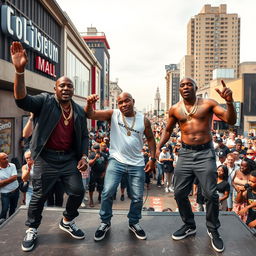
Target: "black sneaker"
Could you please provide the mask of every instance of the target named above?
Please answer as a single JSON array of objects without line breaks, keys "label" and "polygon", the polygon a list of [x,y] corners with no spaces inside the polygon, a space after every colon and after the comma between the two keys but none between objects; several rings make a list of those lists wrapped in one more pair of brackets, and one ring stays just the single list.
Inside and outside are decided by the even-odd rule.
[{"label": "black sneaker", "polygon": [[95,241],[99,241],[103,240],[108,230],[110,229],[111,225],[110,223],[104,223],[102,222],[98,228],[95,233],[94,238]]},{"label": "black sneaker", "polygon": [[23,251],[27,252],[32,250],[34,247],[36,243],[37,237],[37,229],[35,228],[30,228],[26,230],[26,234],[22,242],[22,245],[21,246]]},{"label": "black sneaker", "polygon": [[144,231],[139,224],[139,223],[135,224],[129,224],[129,228],[135,235],[138,239],[145,240],[147,237]]},{"label": "black sneaker", "polygon": [[172,234],[172,238],[175,240],[180,240],[186,238],[188,236],[192,235],[196,233],[196,228],[192,228],[185,225],[184,224],[181,228]]},{"label": "black sneaker", "polygon": [[207,232],[211,239],[211,244],[214,250],[218,252],[223,252],[224,250],[224,244],[222,239],[219,234],[217,230],[211,231],[207,230]]},{"label": "black sneaker", "polygon": [[63,220],[63,218],[59,224],[59,228],[68,233],[74,238],[77,239],[84,239],[85,237],[85,235],[83,231],[77,227],[74,221],[75,220],[73,220],[67,224],[64,224]]},{"label": "black sneaker", "polygon": [[124,195],[121,195],[120,200],[123,201],[125,200]]}]

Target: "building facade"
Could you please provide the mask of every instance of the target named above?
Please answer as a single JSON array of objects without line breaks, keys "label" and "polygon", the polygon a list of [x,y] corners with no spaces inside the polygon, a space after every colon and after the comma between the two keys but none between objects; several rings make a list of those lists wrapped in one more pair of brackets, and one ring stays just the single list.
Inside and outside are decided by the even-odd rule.
[{"label": "building facade", "polygon": [[85,105],[85,98],[100,81],[97,77],[97,73],[100,78],[101,67],[97,60],[76,29],[70,20],[55,1],[47,0],[0,0],[1,17],[0,38],[1,45],[0,50],[0,150],[5,152],[11,157],[18,157],[20,160],[22,155],[21,141],[23,128],[26,123],[29,113],[17,108],[13,96],[14,67],[11,63],[10,48],[12,41],[20,41],[26,50],[29,61],[26,67],[25,76],[25,81],[28,93],[33,95],[43,92],[54,93],[54,85],[56,80],[61,76],[65,75],[70,77],[74,84],[75,89],[73,98],[79,105]]},{"label": "building facade", "polygon": [[[217,129],[224,130],[229,128],[237,130],[238,133],[247,135],[250,130],[256,130],[256,103],[255,99],[256,83],[256,73],[242,73],[241,78],[235,79],[231,79],[229,80],[225,79],[226,85],[231,89],[233,93],[234,103],[236,109],[237,115],[237,120],[235,125],[230,127],[225,123],[219,119],[214,115],[215,128]],[[211,81],[210,92],[210,97],[218,102],[226,109],[225,101],[219,95],[215,90],[217,88],[221,90],[222,89],[221,78]]]},{"label": "building facade", "polygon": [[165,77],[166,81],[166,111],[168,111],[171,106],[175,104],[179,101],[179,89],[180,73],[179,66],[176,64],[165,65],[166,75]]},{"label": "building facade", "polygon": [[110,109],[116,109],[118,108],[117,97],[124,91],[119,87],[118,82],[118,80],[117,80],[114,82],[110,81],[110,92],[109,97]]},{"label": "building facade", "polygon": [[93,52],[102,67],[101,77],[100,92],[99,94],[100,98],[100,108],[103,109],[107,109],[110,107],[109,100],[109,92],[110,76],[109,71],[110,73],[110,58],[109,49],[110,49],[105,33],[101,32],[98,32],[96,28],[94,27],[89,27],[88,29],[87,27],[87,32],[81,32],[82,37]]},{"label": "building facade", "polygon": [[209,83],[212,78],[212,70],[219,68],[229,68],[234,69],[236,78],[238,75],[238,67],[240,59],[240,19],[236,13],[227,13],[227,8],[226,4],[222,4],[217,7],[213,7],[210,5],[204,5],[200,13],[191,18],[187,26],[187,56],[191,56],[183,59],[183,66],[185,66],[185,71],[182,67],[183,72],[187,72],[187,75],[190,76],[196,80],[199,88],[198,92],[206,87],[209,87]]}]

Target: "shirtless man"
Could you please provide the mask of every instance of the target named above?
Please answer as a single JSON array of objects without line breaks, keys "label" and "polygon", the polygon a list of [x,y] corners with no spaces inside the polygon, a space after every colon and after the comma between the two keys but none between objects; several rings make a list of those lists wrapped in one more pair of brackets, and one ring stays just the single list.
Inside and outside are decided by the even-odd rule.
[{"label": "shirtless man", "polygon": [[218,252],[224,251],[224,244],[218,232],[220,226],[219,217],[219,203],[218,196],[216,192],[216,165],[215,154],[212,141],[211,132],[212,118],[214,113],[219,118],[231,125],[235,124],[236,120],[236,114],[233,102],[232,92],[222,80],[223,90],[215,89],[226,102],[227,106],[227,110],[221,107],[215,100],[198,98],[196,95],[197,86],[194,80],[190,78],[185,78],[180,81],[180,86],[179,90],[183,99],[170,108],[167,125],[157,146],[156,156],[159,156],[161,147],[168,141],[175,125],[178,123],[181,131],[182,147],[179,153],[177,165],[175,169],[174,188],[174,193],[181,217],[184,223],[182,227],[171,235],[174,240],[180,240],[188,236],[196,233],[196,225],[194,219],[194,215],[192,211],[188,196],[191,190],[195,175],[198,178],[202,188],[204,197],[206,198],[206,224],[208,233],[211,238],[212,247]]}]

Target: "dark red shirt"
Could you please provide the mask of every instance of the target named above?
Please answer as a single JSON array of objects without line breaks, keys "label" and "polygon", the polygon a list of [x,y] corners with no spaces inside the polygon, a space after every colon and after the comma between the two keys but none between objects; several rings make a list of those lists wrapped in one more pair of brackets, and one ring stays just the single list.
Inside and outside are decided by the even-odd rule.
[{"label": "dark red shirt", "polygon": [[60,120],[57,124],[49,138],[47,142],[45,147],[49,149],[69,151],[72,147],[74,136],[74,114],[73,117],[69,120],[69,124],[66,126],[64,123],[64,119],[62,114]]}]

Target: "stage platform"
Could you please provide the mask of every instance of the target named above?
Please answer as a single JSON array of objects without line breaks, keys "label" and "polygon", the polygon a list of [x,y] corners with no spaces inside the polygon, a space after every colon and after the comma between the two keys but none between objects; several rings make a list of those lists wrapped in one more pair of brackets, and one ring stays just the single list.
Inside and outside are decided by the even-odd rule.
[{"label": "stage platform", "polygon": [[[77,225],[83,229],[86,233],[86,238],[83,240],[76,240],[69,236],[69,234],[59,229],[58,224],[61,218],[63,209],[59,208],[46,208],[43,213],[43,220],[39,230],[39,235],[37,245],[32,252],[22,252],[20,245],[25,233],[26,227],[23,225],[26,218],[27,210],[22,206],[17,212],[0,227],[0,256],[32,255],[41,256],[53,256],[57,255],[66,256],[152,256],[166,255],[170,256],[203,256],[220,255],[212,249],[205,225],[205,213],[195,213],[195,217],[197,225],[197,234],[193,236],[180,241],[173,241],[169,235],[180,227],[182,223],[178,213],[170,212],[143,212],[143,217],[141,224],[148,236],[147,240],[138,240],[134,236],[128,229],[127,224],[127,212],[123,211],[115,211],[112,220],[112,227],[104,240],[100,242],[94,242],[93,238],[95,231],[99,224],[98,210],[80,210],[80,214],[76,221]],[[256,238],[250,230],[240,220],[235,214],[226,212],[220,214],[220,218],[222,225],[219,230],[225,243],[225,250],[221,255],[234,256],[255,256],[256,246]]]}]

